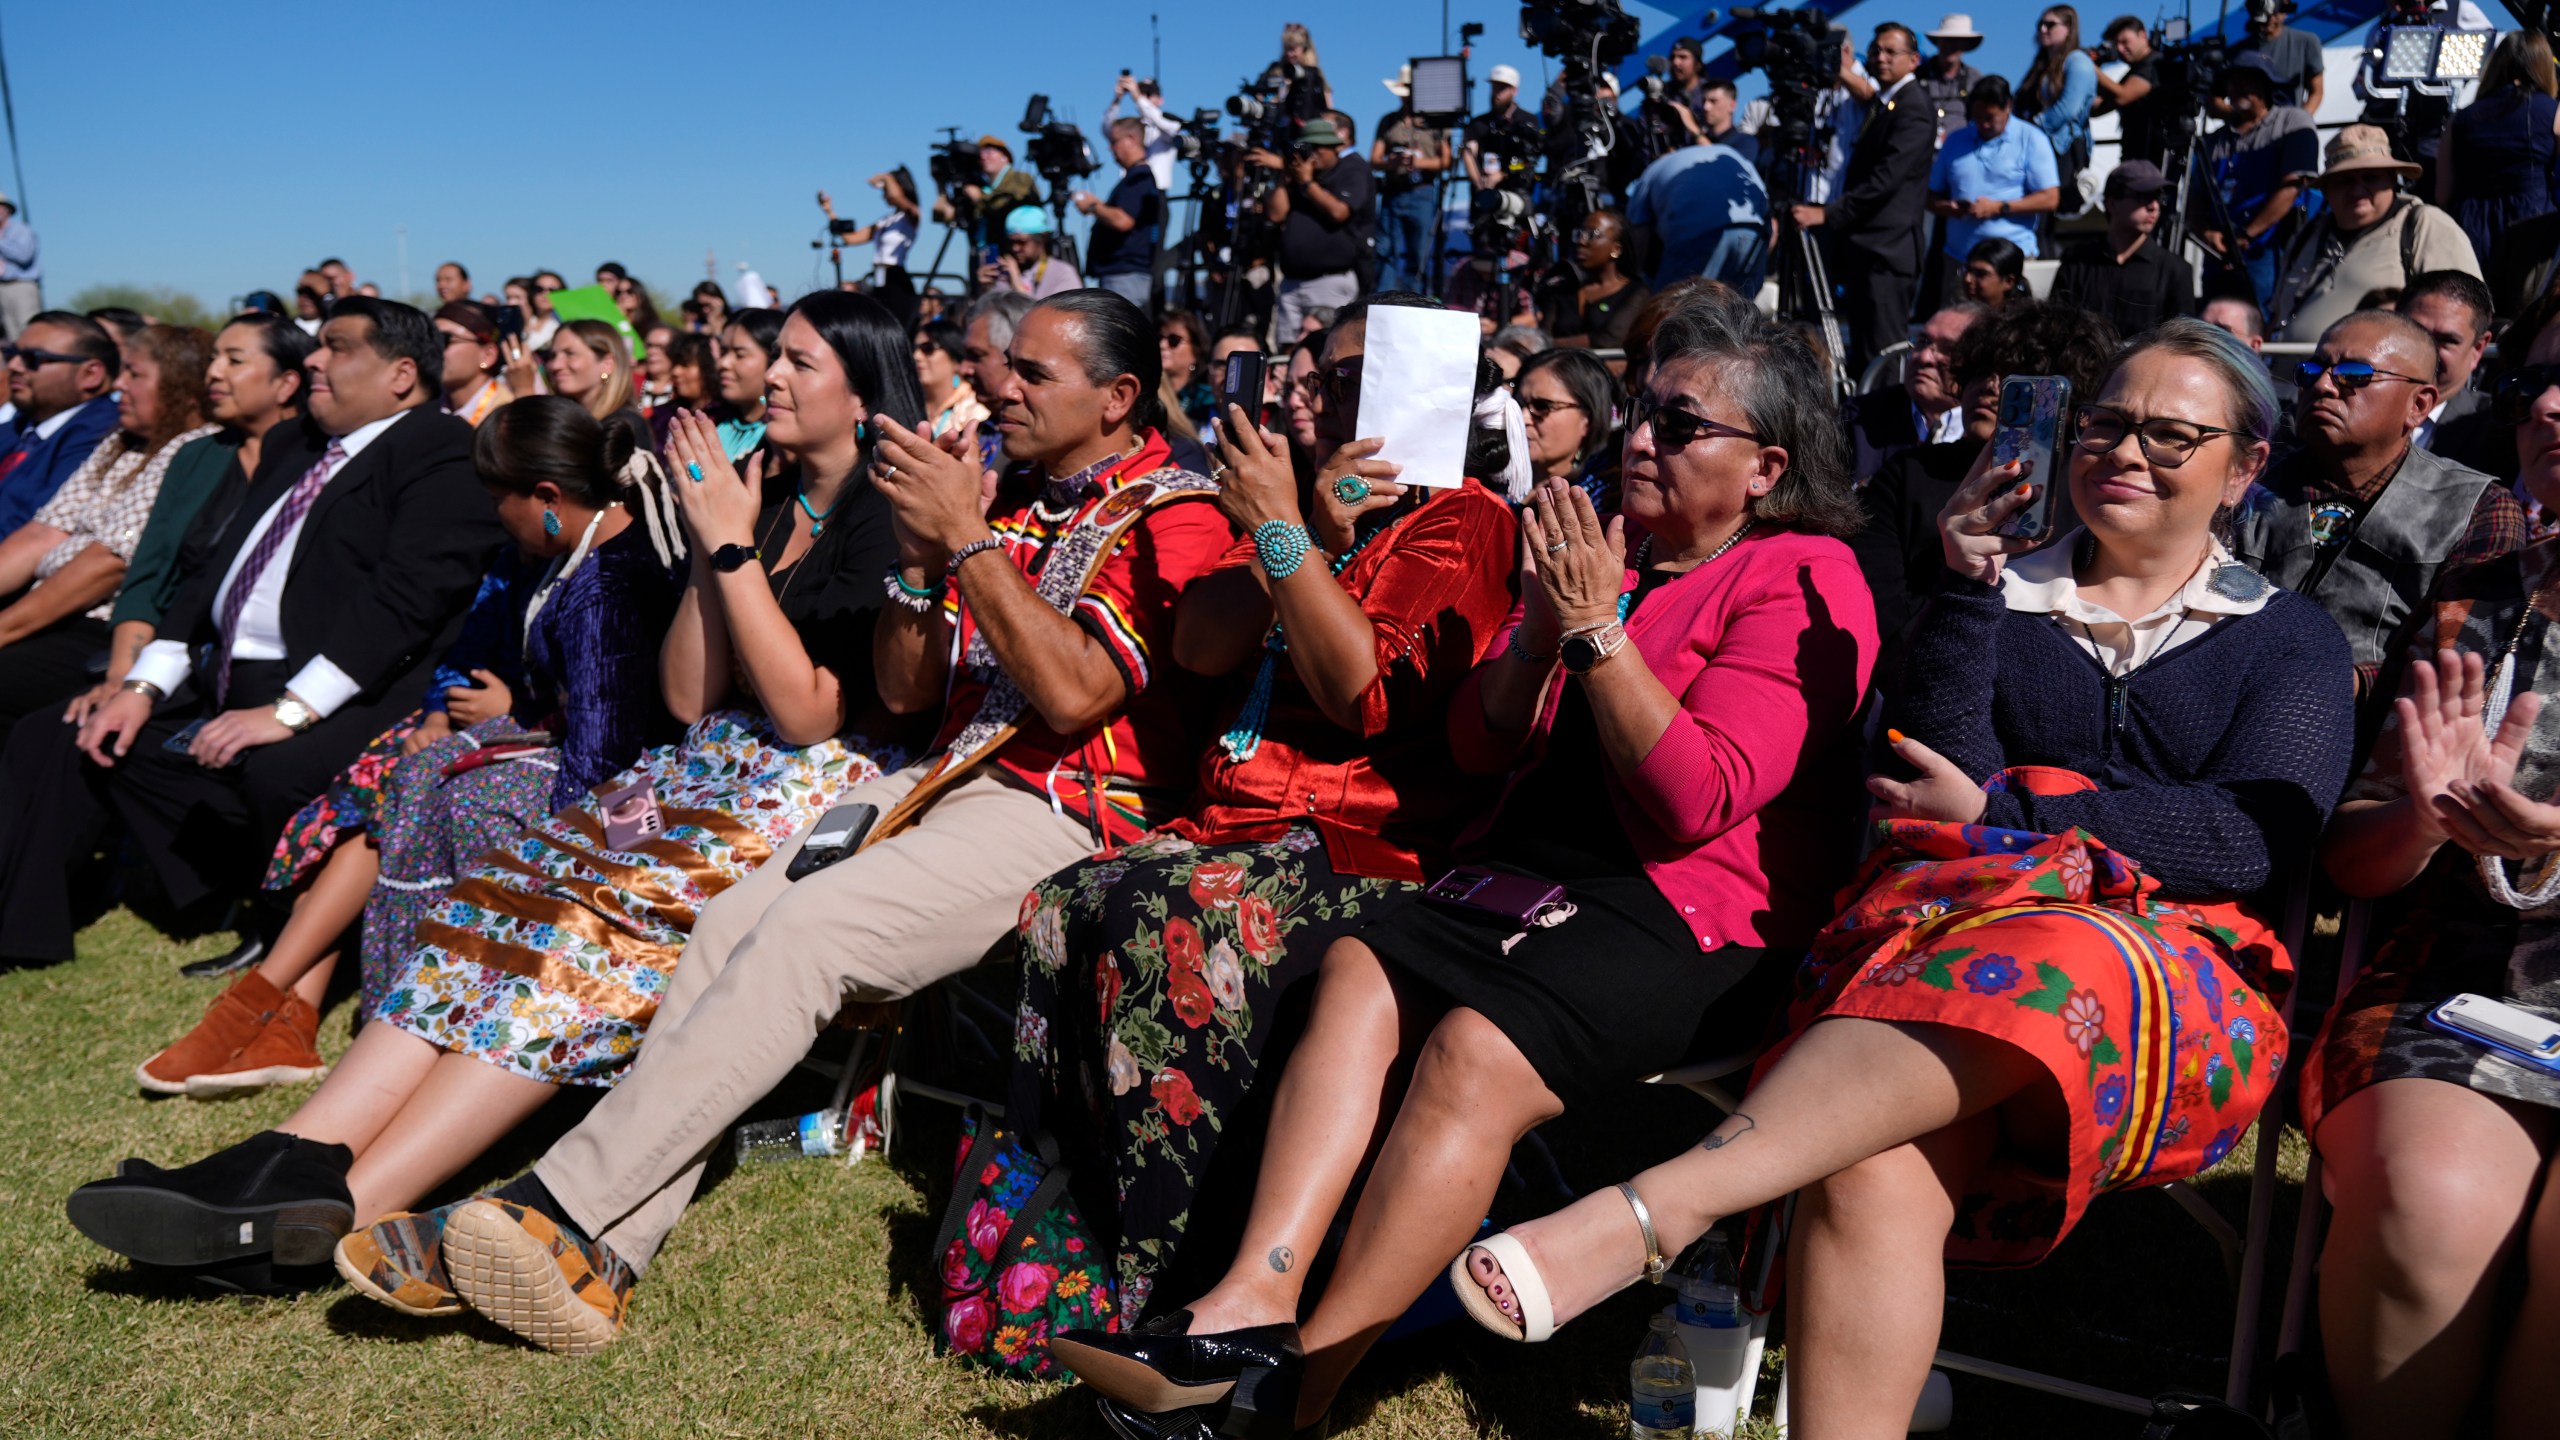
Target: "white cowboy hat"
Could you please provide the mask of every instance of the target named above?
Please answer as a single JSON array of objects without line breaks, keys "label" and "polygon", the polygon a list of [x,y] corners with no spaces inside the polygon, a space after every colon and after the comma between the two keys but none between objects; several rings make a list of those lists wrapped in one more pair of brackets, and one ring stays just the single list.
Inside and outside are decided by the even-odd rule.
[{"label": "white cowboy hat", "polygon": [[1382,85],[1393,94],[1400,98],[1409,97],[1411,89],[1412,68],[1409,62],[1400,67],[1397,78],[1381,80]]},{"label": "white cowboy hat", "polygon": [[1980,45],[1986,37],[1974,29],[1971,17],[1964,13],[1949,13],[1942,18],[1937,28],[1925,33],[1927,38],[1944,50],[1952,52],[1968,51]]}]

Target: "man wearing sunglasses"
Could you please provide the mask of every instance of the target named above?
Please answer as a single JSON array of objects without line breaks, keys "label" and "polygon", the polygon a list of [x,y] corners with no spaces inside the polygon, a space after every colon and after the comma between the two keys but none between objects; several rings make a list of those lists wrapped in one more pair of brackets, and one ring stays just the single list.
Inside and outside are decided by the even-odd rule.
[{"label": "man wearing sunglasses", "polygon": [[2491,477],[2414,446],[2412,436],[2439,402],[2438,361],[2430,334],[2400,314],[2359,311],[2328,327],[2311,357],[2296,366],[2298,447],[2278,459],[2244,499],[2233,524],[2232,549],[2239,558],[2275,583],[2319,601],[2346,634],[2357,662],[2360,687],[2369,686],[2399,630],[2445,567],[2490,559],[2523,545],[2526,519],[2514,495]]},{"label": "man wearing sunglasses", "polygon": [[9,398],[15,409],[17,432],[0,452],[0,536],[14,532],[54,495],[103,439],[117,427],[117,406],[110,398],[120,370],[120,352],[114,337],[98,322],[70,311],[38,312],[0,353],[5,354]]}]

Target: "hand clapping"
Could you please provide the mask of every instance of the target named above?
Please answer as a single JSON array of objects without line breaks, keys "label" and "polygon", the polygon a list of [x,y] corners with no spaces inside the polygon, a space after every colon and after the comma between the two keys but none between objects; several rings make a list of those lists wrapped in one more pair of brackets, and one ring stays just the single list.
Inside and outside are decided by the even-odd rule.
[{"label": "hand clapping", "polygon": [[743,478],[727,457],[714,423],[700,411],[683,409],[670,424],[666,449],[674,474],[669,488],[698,553],[705,555],[726,544],[752,545],[754,524],[761,505],[761,489],[765,473],[765,451],[754,455]]},{"label": "hand clapping", "polygon": [[879,432],[872,483],[889,500],[908,563],[937,576],[951,552],[988,534],[986,473],[971,457],[958,454],[924,435],[883,416],[873,417]]},{"label": "hand clapping", "polygon": [[1618,619],[1618,600],[1625,587],[1626,549],[1623,515],[1603,523],[1586,492],[1557,478],[1542,482],[1521,514],[1522,568],[1535,585],[1524,584],[1525,607],[1523,644],[1536,654],[1552,654],[1564,633],[1593,628]]},{"label": "hand clapping", "polygon": [[2528,862],[2560,849],[2560,806],[2530,801],[2512,787],[2513,774],[2540,708],[2541,696],[2529,691],[2512,698],[2494,742],[2483,731],[2486,666],[2482,656],[2441,649],[2434,662],[2412,661],[2402,695],[2395,701],[2402,776],[2417,822],[2474,854]]}]

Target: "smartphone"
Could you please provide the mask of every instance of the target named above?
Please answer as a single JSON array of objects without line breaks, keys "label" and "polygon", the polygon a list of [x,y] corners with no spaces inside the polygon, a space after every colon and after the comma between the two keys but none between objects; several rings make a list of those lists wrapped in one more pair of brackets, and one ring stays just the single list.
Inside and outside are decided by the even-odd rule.
[{"label": "smartphone", "polygon": [[598,810],[604,821],[606,848],[627,853],[640,842],[662,833],[664,823],[651,780],[643,777],[625,786],[598,794]]},{"label": "smartphone", "polygon": [[1239,350],[1228,356],[1217,387],[1216,398],[1219,419],[1224,422],[1228,405],[1240,406],[1249,421],[1258,425],[1261,419],[1268,357],[1263,352]]},{"label": "smartphone", "polygon": [[523,307],[509,304],[497,307],[496,323],[499,336],[503,339],[521,339],[525,328]]},{"label": "smartphone", "polygon": [[980,246],[978,260],[981,267],[996,267],[1000,262],[1000,248],[992,244]]},{"label": "smartphone", "polygon": [[880,816],[876,805],[856,802],[834,807],[820,817],[787,868],[786,880],[795,882],[858,851]]},{"label": "smartphone", "polygon": [[2545,1072],[2560,1073],[2560,1025],[2509,1003],[2474,993],[2461,993],[2442,1003],[2427,1018],[2435,1028]]},{"label": "smartphone", "polygon": [[2053,496],[2063,478],[2058,467],[2062,457],[2062,428],[2070,401],[2070,382],[2059,376],[2010,376],[2005,379],[2001,390],[1999,426],[1993,441],[1994,465],[2019,460],[2026,462],[2022,480],[2032,488],[2027,503],[1996,526],[1996,534],[2041,542],[2050,538],[2054,527]]},{"label": "smartphone", "polygon": [[189,753],[193,742],[206,722],[202,717],[187,724],[163,741],[165,751],[181,755]]},{"label": "smartphone", "polygon": [[1460,866],[1446,873],[1424,891],[1426,899],[1483,912],[1526,928],[1564,903],[1564,888],[1532,877],[1497,872],[1474,866]]}]

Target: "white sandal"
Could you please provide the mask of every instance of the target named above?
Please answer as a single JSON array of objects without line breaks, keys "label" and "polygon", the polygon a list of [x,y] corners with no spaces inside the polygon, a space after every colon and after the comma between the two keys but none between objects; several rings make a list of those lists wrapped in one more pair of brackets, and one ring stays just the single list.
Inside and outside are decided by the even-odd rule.
[{"label": "white sandal", "polygon": [[[1473,1243],[1452,1262],[1448,1280],[1467,1314],[1492,1333],[1528,1343],[1541,1343],[1555,1332],[1553,1305],[1544,1281],[1520,1240],[1507,1233],[1498,1233]],[[1660,1285],[1670,1263],[1660,1247],[1650,1213],[1630,1181],[1616,1187],[1629,1204],[1640,1227],[1647,1252],[1642,1278]],[[1468,1269],[1469,1256],[1480,1249],[1498,1261],[1522,1316],[1516,1321],[1502,1311],[1490,1292]]]}]

